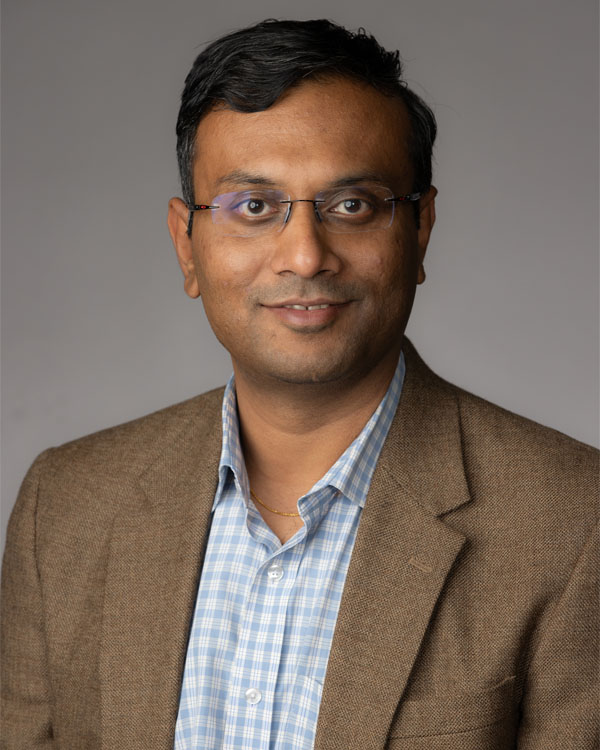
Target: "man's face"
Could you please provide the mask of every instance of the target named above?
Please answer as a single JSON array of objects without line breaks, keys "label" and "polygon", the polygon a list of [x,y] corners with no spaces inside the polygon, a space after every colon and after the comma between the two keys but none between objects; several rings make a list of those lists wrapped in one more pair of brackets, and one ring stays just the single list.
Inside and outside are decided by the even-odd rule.
[{"label": "man's face", "polygon": [[[417,283],[424,279],[422,263],[434,217],[434,188],[421,201],[420,228],[416,225],[413,203],[397,203],[393,223],[389,228],[351,234],[329,233],[316,219],[312,203],[294,203],[290,219],[280,232],[250,237],[222,236],[209,211],[195,212],[191,237],[185,235],[188,213],[183,201],[172,199],[169,210],[169,226],[185,278],[185,289],[192,298],[201,295],[209,322],[219,340],[231,354],[236,374],[254,380],[303,384],[353,381],[378,368],[389,370],[398,357],[402,334],[409,316]],[[258,113],[243,113],[217,108],[202,119],[197,132],[194,177],[196,203],[208,203],[225,192],[264,187],[281,189],[293,199],[312,199],[317,192],[347,180],[376,180],[391,188],[395,197],[412,192],[414,175],[407,148],[409,124],[402,104],[363,84],[340,78],[306,82],[286,93],[273,107]],[[310,311],[289,307],[323,305],[328,307]]]}]

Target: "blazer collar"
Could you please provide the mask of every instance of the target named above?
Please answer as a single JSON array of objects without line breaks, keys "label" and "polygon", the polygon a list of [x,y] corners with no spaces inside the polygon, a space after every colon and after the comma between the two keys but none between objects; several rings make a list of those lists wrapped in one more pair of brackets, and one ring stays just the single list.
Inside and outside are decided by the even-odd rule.
[{"label": "blazer collar", "polygon": [[464,467],[459,406],[456,389],[434,374],[424,363],[409,340],[405,338],[403,346],[406,360],[406,375],[398,409],[379,461],[380,474],[386,473],[416,502],[437,517],[452,510],[471,500]]},{"label": "blazer collar", "polygon": [[[434,515],[441,515],[469,501],[470,497],[463,461],[459,406],[455,388],[434,374],[422,360],[409,340],[404,338],[403,348],[406,362],[406,372],[399,405],[378,463],[378,473],[384,472],[419,504]],[[164,507],[171,513],[187,508],[198,508],[198,498],[214,491],[216,487],[222,435],[221,407],[224,389],[220,388],[189,401],[180,407],[181,415],[171,431],[160,436],[140,482],[151,507]],[[174,498],[178,500],[178,508],[173,507]]]}]

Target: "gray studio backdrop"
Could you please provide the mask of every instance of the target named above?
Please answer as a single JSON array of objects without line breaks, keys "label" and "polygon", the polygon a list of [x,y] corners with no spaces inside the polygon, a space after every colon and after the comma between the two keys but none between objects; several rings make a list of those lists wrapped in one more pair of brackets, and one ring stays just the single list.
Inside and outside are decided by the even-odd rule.
[{"label": "gray studio backdrop", "polygon": [[589,443],[598,444],[598,79],[597,8],[595,0],[428,0],[414,2],[314,0],[283,4],[272,0],[209,3],[187,0],[8,0],[3,4],[2,345],[3,530],[23,475],[34,456],[44,448],[147,413],[224,382],[230,371],[229,359],[213,339],[199,303],[187,299],[165,225],[167,198],[178,193],[174,126],[183,79],[201,46],[218,35],[267,17],[330,17],[353,29],[365,25],[387,48],[400,48],[410,84],[432,104],[440,123],[434,183],[439,187],[438,220],[427,257],[427,282],[420,288],[408,332],[423,356],[441,375],[493,401]]}]

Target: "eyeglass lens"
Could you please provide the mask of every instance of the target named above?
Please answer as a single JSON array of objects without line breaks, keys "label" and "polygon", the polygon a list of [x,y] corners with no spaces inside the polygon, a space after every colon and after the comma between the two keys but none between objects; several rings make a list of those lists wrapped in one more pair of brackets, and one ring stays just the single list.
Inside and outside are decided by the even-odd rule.
[{"label": "eyeglass lens", "polygon": [[213,221],[224,235],[245,237],[278,232],[284,227],[296,202],[312,202],[315,207],[316,218],[328,232],[347,233],[372,231],[389,227],[393,219],[394,211],[393,192],[384,186],[362,184],[319,192],[312,201],[304,199],[293,200],[282,191],[267,189],[253,189],[222,194],[214,198],[210,205],[217,207],[211,211]]}]

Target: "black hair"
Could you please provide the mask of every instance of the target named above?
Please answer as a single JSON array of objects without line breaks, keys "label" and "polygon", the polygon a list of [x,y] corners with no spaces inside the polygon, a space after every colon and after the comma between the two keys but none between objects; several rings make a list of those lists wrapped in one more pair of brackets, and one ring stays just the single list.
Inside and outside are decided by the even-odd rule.
[{"label": "black hair", "polygon": [[415,172],[413,191],[424,193],[430,188],[432,174],[431,159],[437,128],[434,114],[425,102],[406,85],[402,78],[402,65],[398,51],[392,52],[385,50],[374,37],[361,28],[355,34],[326,19],[303,21],[269,19],[214,40],[198,55],[185,81],[177,123],[177,154],[184,201],[194,203],[193,175],[194,143],[199,122],[217,103],[222,102],[230,109],[241,112],[257,112],[271,107],[285,91],[307,79],[338,75],[364,82],[385,94],[399,98],[404,103],[410,122],[409,152]]}]

